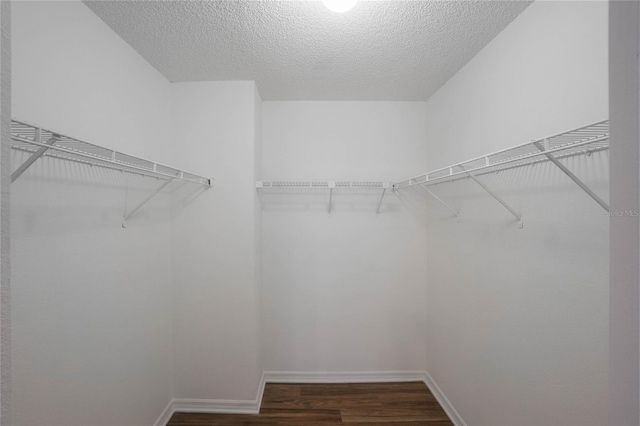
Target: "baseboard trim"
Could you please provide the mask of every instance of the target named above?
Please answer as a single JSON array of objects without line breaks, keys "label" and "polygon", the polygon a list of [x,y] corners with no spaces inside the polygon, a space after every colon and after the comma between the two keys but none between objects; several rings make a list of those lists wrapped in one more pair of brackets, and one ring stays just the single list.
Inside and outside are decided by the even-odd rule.
[{"label": "baseboard trim", "polygon": [[312,372],[296,371],[265,371],[264,375],[266,383],[356,383],[379,382],[398,382],[425,381],[425,372],[417,370],[410,371],[349,371],[345,372],[339,371]]},{"label": "baseboard trim", "polygon": [[174,412],[173,408],[173,404],[174,400],[173,399],[169,401],[169,402],[164,409],[161,414],[158,418],[153,424],[153,426],[166,426],[168,423]]},{"label": "baseboard trim", "polygon": [[173,415],[177,412],[204,413],[248,414],[257,414],[259,413],[265,386],[265,376],[263,372],[261,378],[255,400],[236,400],[214,399],[173,398],[169,403],[153,426],[166,426]]},{"label": "baseboard trim", "polygon": [[428,372],[424,371],[424,382],[449,417],[452,422],[456,426],[467,426],[463,419],[437,384]]},{"label": "baseboard trim", "polygon": [[179,412],[206,413],[251,414],[259,413],[266,383],[358,383],[381,382],[408,382],[419,381],[425,383],[452,421],[455,426],[466,426],[465,422],[433,379],[426,371],[418,370],[410,370],[406,371],[351,371],[347,372],[337,371],[328,372],[282,371],[263,371],[255,400],[247,400],[201,399],[181,398],[174,398],[167,405],[153,426],[166,426],[174,413]]},{"label": "baseboard trim", "polygon": [[259,410],[258,402],[251,400],[234,400],[212,399],[202,399],[180,398],[173,400],[173,412],[208,413],[250,414],[257,414]]}]

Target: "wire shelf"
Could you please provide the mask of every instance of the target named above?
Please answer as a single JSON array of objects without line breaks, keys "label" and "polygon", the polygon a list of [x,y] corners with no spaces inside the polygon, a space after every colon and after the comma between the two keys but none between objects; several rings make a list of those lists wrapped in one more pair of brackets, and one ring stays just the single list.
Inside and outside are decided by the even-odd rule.
[{"label": "wire shelf", "polygon": [[267,194],[329,194],[329,201],[328,212],[331,213],[333,196],[334,194],[362,194],[367,196],[371,194],[379,196],[375,213],[379,213],[386,190],[391,189],[391,182],[373,181],[256,181],[256,188],[260,193]]},{"label": "wire shelf", "polygon": [[379,193],[381,189],[387,189],[391,188],[391,182],[373,181],[257,181],[256,186],[257,190],[262,193],[276,193],[309,192],[325,192],[328,190],[339,192],[347,192],[351,193],[360,192],[362,193],[373,192]]},{"label": "wire shelf", "polygon": [[549,160],[548,156],[551,155],[557,159],[575,155],[584,154],[609,149],[609,120],[599,122],[555,135],[516,146],[439,169],[408,179],[393,183],[393,189],[400,189],[417,185],[428,186],[465,178],[471,173],[477,176],[484,174]]},{"label": "wire shelf", "polygon": [[39,157],[44,156],[127,172],[169,180],[177,180],[210,186],[212,179],[208,178],[138,157],[79,140],[65,135],[17,120],[12,120],[11,129],[12,149],[33,154],[28,161],[17,168],[12,175],[13,182]]}]

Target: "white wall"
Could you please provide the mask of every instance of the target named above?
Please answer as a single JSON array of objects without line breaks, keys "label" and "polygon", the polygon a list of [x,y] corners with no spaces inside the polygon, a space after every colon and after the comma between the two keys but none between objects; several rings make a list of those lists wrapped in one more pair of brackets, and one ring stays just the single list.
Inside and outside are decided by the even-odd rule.
[{"label": "white wall", "polygon": [[611,258],[610,275],[610,318],[609,381],[610,425],[621,425],[640,424],[639,337],[640,324],[639,293],[640,269],[640,220],[637,215],[640,198],[640,131],[638,122],[640,86],[639,60],[640,46],[640,7],[638,2],[625,2],[611,1],[609,9],[610,45],[610,75],[611,155],[611,210],[622,212],[634,212],[630,215],[613,216],[610,224]]},{"label": "white wall", "polygon": [[11,370],[10,283],[10,185],[10,150],[9,146],[10,134],[11,104],[11,89],[10,2],[3,2],[0,6],[0,161],[0,424],[11,424]]},{"label": "white wall", "polygon": [[[608,220],[606,212],[550,163],[492,174],[481,178],[524,216],[524,229],[518,229],[512,216],[471,181],[436,186],[434,190],[461,211],[461,222],[451,221],[436,203],[430,208],[428,262],[428,371],[467,423],[480,425],[549,424],[599,425],[608,423],[607,385],[608,339]],[[607,2],[537,2],[530,6],[427,102],[429,168],[432,169],[603,119],[608,117],[607,64]],[[562,161],[604,198],[608,200],[608,153],[568,158]]]},{"label": "white wall", "polygon": [[[262,347],[263,349],[262,316],[262,305],[263,289],[262,276],[263,272],[262,267],[263,258],[262,253],[262,207],[259,195],[252,187],[253,200],[254,218],[254,278],[258,291],[256,299],[254,302],[255,316],[259,328],[257,337],[259,340],[256,356],[258,360],[258,367],[256,373],[261,376],[264,369],[263,356]],[[255,180],[262,180],[262,157],[263,153],[262,130],[262,100],[259,92],[257,86],[254,86],[254,113],[253,117],[254,137],[254,172],[253,176]]]},{"label": "white wall", "polygon": [[257,171],[255,158],[260,148],[256,139],[256,128],[259,124],[259,99],[253,82],[206,82],[202,83],[178,83],[173,85],[173,116],[174,164],[215,178],[214,188],[186,198],[191,188],[176,193],[176,209],[172,225],[172,269],[174,285],[174,397],[181,398],[254,400],[261,374],[260,329],[260,283],[256,245],[259,240],[259,226],[254,185]]},{"label": "white wall", "polygon": [[[332,214],[328,216],[328,196],[324,194],[263,194],[263,349],[265,370],[288,371],[352,371],[423,370],[425,366],[426,230],[422,201],[407,193],[401,201],[390,193],[386,198],[379,215],[375,214],[379,191],[366,195],[338,195],[334,197]],[[391,180],[420,173],[426,166],[426,149],[425,104],[417,102],[263,102],[263,178],[269,180]]]},{"label": "white wall", "polygon": [[[121,227],[126,191],[124,174],[48,158],[37,162],[12,185],[12,253],[13,415],[15,425],[79,425],[152,424],[171,398],[171,312],[170,233],[168,197],[156,199],[130,220],[127,229]],[[169,128],[170,84],[80,2],[14,2],[13,7],[13,116],[79,138],[163,162],[170,162]],[[128,209],[158,184],[157,179],[129,177]],[[25,156],[13,154],[14,168]]]}]

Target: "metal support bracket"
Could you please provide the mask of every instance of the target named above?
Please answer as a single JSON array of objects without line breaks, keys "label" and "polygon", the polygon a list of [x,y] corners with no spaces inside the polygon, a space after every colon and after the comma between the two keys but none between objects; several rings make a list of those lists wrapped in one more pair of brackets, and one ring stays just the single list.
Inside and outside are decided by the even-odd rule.
[{"label": "metal support bracket", "polygon": [[379,213],[382,203],[384,197],[387,189],[391,188],[391,186],[389,182],[383,182],[383,189],[378,202],[376,210],[376,214],[380,214]]},{"label": "metal support bracket", "polygon": [[141,202],[128,213],[125,214],[123,219],[122,226],[124,228],[126,228],[126,221],[134,214],[139,210],[154,197],[158,194],[167,186],[174,180],[172,179],[168,179],[161,184],[157,189]]},{"label": "metal support bracket", "polygon": [[384,196],[385,196],[386,188],[383,188],[381,195],[378,202],[376,210],[376,214],[379,214],[380,209]]},{"label": "metal support bracket", "polygon": [[329,183],[328,181],[329,195],[329,203],[328,214],[331,214],[332,208],[332,202],[333,190],[334,190],[336,186],[335,182],[331,181]]},{"label": "metal support bracket", "polygon": [[[565,174],[572,180],[603,208],[608,212],[610,208],[609,205],[603,200],[592,190],[565,166],[555,157],[552,154],[546,153],[544,155],[554,164]],[[539,150],[543,152],[548,149],[548,139],[547,139],[544,146],[539,142],[535,142],[533,143]]]},{"label": "metal support bracket", "polygon": [[[21,165],[12,173],[11,178],[12,183],[20,177],[30,166],[48,150],[50,146],[54,145],[58,140],[59,136],[54,134],[45,144],[49,146],[42,146],[35,152]],[[39,143],[41,131],[38,127],[35,132],[35,142]]]},{"label": "metal support bracket", "polygon": [[[418,185],[411,188],[420,188],[423,190],[430,196],[437,201],[454,215],[459,218],[459,213],[445,202],[439,197],[431,191],[422,185]],[[420,193],[420,192],[416,190],[416,191]]]},{"label": "metal support bracket", "polygon": [[492,190],[479,180],[477,178],[473,173],[467,172],[463,166],[459,165],[458,167],[463,170],[466,174],[468,176],[472,179],[481,187],[495,199],[513,215],[519,222],[519,228],[523,228],[522,216],[516,211],[500,197]]}]

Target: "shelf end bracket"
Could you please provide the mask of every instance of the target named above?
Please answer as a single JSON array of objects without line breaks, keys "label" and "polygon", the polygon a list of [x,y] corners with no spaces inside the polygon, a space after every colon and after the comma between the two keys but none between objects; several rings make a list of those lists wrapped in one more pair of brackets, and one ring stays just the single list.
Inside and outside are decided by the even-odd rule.
[{"label": "shelf end bracket", "polygon": [[157,189],[141,202],[128,213],[125,214],[123,219],[122,226],[124,228],[126,228],[126,224],[127,220],[139,210],[147,203],[158,194],[167,186],[174,180],[172,179],[168,179],[162,183]]},{"label": "shelf end bracket", "polygon": [[[579,178],[558,160],[556,157],[549,153],[543,154],[566,175],[572,180],[593,199],[602,207],[608,212],[610,208],[609,205],[603,200],[590,188]],[[548,146],[548,140],[546,140],[544,145],[539,142],[533,142],[533,144],[539,151],[543,152],[547,150]]]},{"label": "shelf end bracket", "polygon": [[492,190],[477,178],[473,173],[467,172],[463,166],[459,165],[457,166],[463,170],[466,174],[495,199],[506,209],[517,219],[519,223],[519,227],[521,228],[523,227],[522,216]]}]

